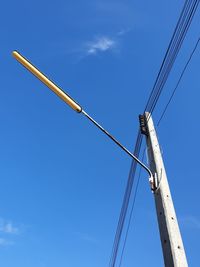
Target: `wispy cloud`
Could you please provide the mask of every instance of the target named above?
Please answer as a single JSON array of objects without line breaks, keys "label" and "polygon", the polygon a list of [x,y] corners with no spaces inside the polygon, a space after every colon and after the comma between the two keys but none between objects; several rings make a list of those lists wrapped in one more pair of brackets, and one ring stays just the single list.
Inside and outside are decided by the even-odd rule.
[{"label": "wispy cloud", "polygon": [[74,232],[74,235],[80,239],[86,242],[94,244],[97,244],[98,242],[95,238],[86,233],[76,232]]},{"label": "wispy cloud", "polygon": [[104,36],[97,38],[91,42],[87,42],[86,44],[86,48],[87,54],[92,55],[94,55],[98,53],[99,52],[105,52],[109,50],[113,50],[116,46],[117,45],[117,41],[109,37]]},{"label": "wispy cloud", "polygon": [[129,28],[125,28],[120,30],[121,31],[118,31],[117,35],[119,36],[123,36],[131,31],[131,30],[130,26]]},{"label": "wispy cloud", "polygon": [[14,239],[14,234],[15,236],[17,235],[21,232],[20,231],[19,227],[17,227],[9,220],[5,220],[7,219],[0,218],[0,247],[3,247],[13,245],[15,243],[12,239],[11,241],[10,238]]},{"label": "wispy cloud", "polygon": [[132,3],[128,4],[123,1],[110,1],[108,0],[104,1],[100,0],[102,1],[94,1],[93,4],[94,7],[97,12],[97,14],[101,17],[103,21],[113,25],[130,26],[134,24],[136,19],[135,18],[138,12],[138,10],[136,14],[136,10]]},{"label": "wispy cloud", "polygon": [[8,221],[5,220],[1,218],[0,221],[0,231],[1,233],[10,234],[18,234],[19,232],[19,228],[15,227],[12,222]]},{"label": "wispy cloud", "polygon": [[101,54],[110,52],[111,53],[118,56],[120,54],[122,43],[122,39],[127,33],[131,31],[131,28],[126,27],[120,29],[116,32],[115,33],[98,35],[92,37],[91,40],[86,40],[82,42],[81,47],[78,47],[69,53],[77,54],[78,56],[77,62],[89,56],[95,56]]},{"label": "wispy cloud", "polygon": [[0,246],[3,246],[1,247],[6,246],[12,245],[15,243],[12,241],[10,241],[4,238],[0,238]]},{"label": "wispy cloud", "polygon": [[196,217],[191,215],[189,215],[185,216],[180,217],[179,222],[180,220],[180,222],[183,226],[184,227],[190,228],[198,230],[200,230],[200,219]]}]

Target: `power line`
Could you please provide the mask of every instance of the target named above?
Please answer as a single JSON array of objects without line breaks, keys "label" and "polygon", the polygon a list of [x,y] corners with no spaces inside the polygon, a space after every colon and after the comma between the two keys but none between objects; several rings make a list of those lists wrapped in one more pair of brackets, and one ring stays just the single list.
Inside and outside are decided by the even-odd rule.
[{"label": "power line", "polygon": [[[179,51],[190,25],[200,0],[192,1],[186,0],[181,13],[173,34],[169,44],[158,74],[155,82],[146,105],[144,112],[147,111],[153,112],[162,91],[171,70]],[[126,216],[132,190],[137,165],[136,162],[132,162],[132,163],[127,183],[126,190],[124,196],[116,232],[109,265],[110,267],[114,267],[116,262],[119,246]],[[142,136],[139,130],[137,137],[137,139],[134,151],[134,155],[139,156],[142,142]]]},{"label": "power line", "polygon": [[[136,171],[136,169],[137,165],[135,161],[132,161],[131,168],[129,174],[125,192],[122,205],[120,214],[118,222],[117,229],[115,235],[114,242],[110,259],[109,267],[110,266],[114,267],[116,262],[119,246],[119,245],[121,238],[123,228],[126,216],[130,198],[131,193],[134,181],[134,174]],[[139,153],[142,141],[142,136],[138,134],[138,137],[134,151],[134,155],[139,156]]]},{"label": "power line", "polygon": [[167,70],[165,74],[162,82],[158,91],[150,112],[152,113],[155,107],[160,96],[164,86],[166,82],[173,65],[180,49],[185,37],[192,20],[194,16],[194,12],[196,11],[197,7],[199,1],[196,1],[192,7],[192,9],[186,24],[184,26],[184,30],[181,34],[180,39],[177,44],[176,47],[175,51],[173,53],[172,58],[168,65]]},{"label": "power line", "polygon": [[180,83],[187,68],[197,48],[199,44],[200,40],[200,38],[199,38],[196,43],[195,46],[192,51],[183,69],[176,85],[171,95],[171,96],[168,101],[163,111],[157,124],[157,126],[159,126],[169,106],[169,105],[171,102]]},{"label": "power line", "polygon": [[168,46],[164,57],[158,73],[152,89],[149,97],[146,104],[144,112],[148,110],[149,110],[149,106],[151,106],[155,97],[156,86],[157,86],[159,80],[162,74],[163,69],[164,69],[166,59],[168,55],[173,44],[173,40],[176,40],[176,36],[177,30],[179,33],[179,25],[182,25],[183,21],[183,18],[185,13],[188,8],[189,1],[187,0],[186,0],[182,10],[180,16],[173,33],[172,37]]},{"label": "power line", "polygon": [[[137,181],[135,189],[135,192],[133,196],[133,200],[130,213],[127,227],[125,235],[125,237],[123,245],[121,254],[119,262],[119,267],[121,267],[123,258],[126,245],[127,241],[128,235],[129,232],[132,219],[133,212],[135,205],[136,198],[137,194],[140,181],[141,177],[141,172],[142,168],[140,167]],[[142,161],[144,160],[145,150],[145,149],[143,150]]]},{"label": "power line", "polygon": [[[199,3],[199,0],[194,1],[190,1],[190,2],[187,0],[184,6],[185,11],[181,13],[181,17],[178,22],[168,47],[167,51],[164,58],[158,74],[151,93],[144,111],[148,111],[152,114],[154,110],[163,89],[171,70],[174,63],[180,50],[182,44],[184,40],[194,15]],[[178,25],[179,22],[180,25]]]}]

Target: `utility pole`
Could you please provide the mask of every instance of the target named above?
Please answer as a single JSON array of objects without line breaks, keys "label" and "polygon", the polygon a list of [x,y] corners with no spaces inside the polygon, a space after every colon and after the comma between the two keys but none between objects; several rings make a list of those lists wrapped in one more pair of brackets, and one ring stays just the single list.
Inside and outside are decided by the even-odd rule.
[{"label": "utility pole", "polygon": [[146,135],[146,139],[148,151],[149,166],[151,171],[153,175],[153,180],[150,181],[152,191],[154,195],[155,202],[160,235],[161,242],[162,246],[165,267],[188,267],[187,261],[183,244],[181,234],[179,228],[173,203],[163,161],[157,137],[152,118],[150,113],[146,112],[144,115],[140,115],[140,122],[141,132]]}]

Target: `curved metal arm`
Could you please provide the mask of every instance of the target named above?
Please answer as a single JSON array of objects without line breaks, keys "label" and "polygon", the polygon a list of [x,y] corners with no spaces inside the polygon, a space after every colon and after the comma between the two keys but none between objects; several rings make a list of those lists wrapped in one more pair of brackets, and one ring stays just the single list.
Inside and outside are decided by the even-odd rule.
[{"label": "curved metal arm", "polygon": [[153,176],[151,170],[143,163],[133,154],[125,147],[118,141],[108,132],[99,124],[90,116],[83,110],[82,109],[82,113],[94,124],[103,132],[113,141],[122,149],[130,156],[142,167],[147,171],[150,177],[149,179],[152,180],[153,178]]}]

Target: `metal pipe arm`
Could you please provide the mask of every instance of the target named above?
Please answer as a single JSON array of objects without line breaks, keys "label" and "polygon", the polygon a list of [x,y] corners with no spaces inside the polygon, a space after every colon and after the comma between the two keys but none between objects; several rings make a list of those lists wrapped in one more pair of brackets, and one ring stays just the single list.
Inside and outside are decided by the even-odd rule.
[{"label": "metal pipe arm", "polygon": [[130,156],[142,167],[147,171],[151,179],[153,176],[149,168],[143,163],[133,154],[125,147],[118,141],[108,132],[99,124],[89,115],[83,110],[82,109],[82,113],[94,124],[104,133],[113,141],[123,150]]}]

